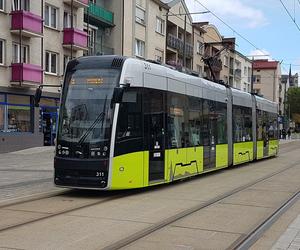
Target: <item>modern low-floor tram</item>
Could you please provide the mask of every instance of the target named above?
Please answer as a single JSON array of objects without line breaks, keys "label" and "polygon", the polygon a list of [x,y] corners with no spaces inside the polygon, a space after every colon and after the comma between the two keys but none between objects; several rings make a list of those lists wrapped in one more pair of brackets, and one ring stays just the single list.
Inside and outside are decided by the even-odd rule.
[{"label": "modern low-floor tram", "polygon": [[96,57],[84,57],[73,60],[68,64],[63,87],[57,138],[55,162],[55,184],[59,186],[98,189],[124,189],[137,188],[166,183],[207,172],[277,155],[278,151],[278,138],[277,105],[265,99],[197,77],[185,74],[166,67],[137,59],[113,56],[100,56]]}]

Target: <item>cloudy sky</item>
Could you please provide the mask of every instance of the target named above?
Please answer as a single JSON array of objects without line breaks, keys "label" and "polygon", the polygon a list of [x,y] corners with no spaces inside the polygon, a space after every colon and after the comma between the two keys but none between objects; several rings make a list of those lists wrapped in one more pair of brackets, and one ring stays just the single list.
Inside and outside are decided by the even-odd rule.
[{"label": "cloudy sky", "polygon": [[[236,49],[246,55],[259,55],[264,54],[275,60],[282,61],[282,71],[288,71],[290,63],[292,66],[292,72],[300,72],[300,32],[290,18],[279,0],[185,0],[191,12],[197,12],[206,10],[202,5],[219,17],[226,23],[256,46],[259,50],[241,38],[233,31],[216,18],[213,14],[193,15],[193,21],[208,21],[215,25],[219,29],[221,34],[226,37],[236,37]],[[300,1],[296,0],[282,0],[293,17],[300,26]]]}]

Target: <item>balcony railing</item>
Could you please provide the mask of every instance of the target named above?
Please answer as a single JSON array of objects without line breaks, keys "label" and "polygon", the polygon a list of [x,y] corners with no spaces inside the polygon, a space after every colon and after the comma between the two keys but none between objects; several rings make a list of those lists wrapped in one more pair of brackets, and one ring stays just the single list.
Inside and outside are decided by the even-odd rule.
[{"label": "balcony railing", "polygon": [[83,31],[73,28],[66,28],[62,31],[64,31],[63,41],[63,45],[66,47],[71,47],[75,50],[86,50],[87,48],[87,33]]},{"label": "balcony railing", "polygon": [[[183,55],[184,42],[180,39],[173,35],[169,33],[168,36],[167,41],[167,45],[172,48],[176,50],[182,55]],[[186,44],[186,56],[188,57],[192,57],[193,55],[193,46],[191,44],[187,43]]]},{"label": "balcony railing", "polygon": [[[84,8],[88,7],[89,3],[89,0],[73,0],[73,6],[79,8]],[[69,5],[72,5],[72,0],[64,0],[63,2]]]},{"label": "balcony railing", "polygon": [[92,18],[97,21],[104,22],[104,23],[110,25],[108,26],[113,26],[114,24],[114,13],[111,12],[98,5],[91,2],[90,2],[88,10],[86,8],[85,12],[87,13],[88,11],[91,19]]},{"label": "balcony railing", "polygon": [[42,83],[42,79],[43,71],[41,66],[29,64],[19,63],[14,63],[11,65],[12,71],[12,82],[30,82],[38,84]]},{"label": "balcony railing", "polygon": [[38,37],[42,36],[43,29],[43,25],[42,18],[39,16],[27,11],[21,10],[17,11],[15,11],[11,12],[11,17],[12,15],[11,22],[11,31],[13,32],[17,32],[21,31],[23,36],[34,37]]}]

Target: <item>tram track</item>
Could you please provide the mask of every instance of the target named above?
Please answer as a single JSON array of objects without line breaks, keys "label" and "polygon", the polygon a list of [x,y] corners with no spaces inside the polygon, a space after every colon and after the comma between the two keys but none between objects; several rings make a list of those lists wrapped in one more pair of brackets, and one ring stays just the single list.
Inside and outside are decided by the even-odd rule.
[{"label": "tram track", "polygon": [[250,248],[280,217],[282,215],[300,199],[300,190],[298,190],[295,194],[286,201],[267,218],[260,223],[246,235],[242,235],[238,240],[231,245],[228,249],[245,250]]},{"label": "tram track", "polygon": [[[291,163],[285,168],[270,174],[252,182],[239,187],[207,201],[207,202],[197,205],[172,216],[162,221],[156,223],[139,232],[120,240],[105,248],[106,249],[118,249],[126,246],[156,231],[160,229],[173,223],[174,222],[202,209],[217,203],[226,198],[250,187],[297,166],[299,163]],[[6,226],[2,228],[0,226],[0,233],[6,231],[10,230],[44,220],[53,218],[54,217],[67,214],[78,210],[95,206],[121,198],[140,192],[140,190],[131,190],[129,191],[123,191],[116,194],[109,192],[109,197],[86,204],[63,210],[53,213],[45,213],[42,217]],[[34,201],[39,201],[43,199],[47,199],[53,197],[60,197],[68,198],[68,195],[74,193],[74,191],[67,190],[60,194],[55,194],[51,196],[45,197],[38,199],[27,200],[20,202],[3,206],[0,206],[0,209],[10,210],[13,205],[18,205],[23,204]],[[285,147],[285,149],[281,151],[283,155],[290,153],[299,148],[294,145],[296,147]],[[78,194],[75,190],[75,196],[77,198]],[[11,209],[18,212],[23,210],[19,210]],[[239,242],[243,240],[241,238]],[[246,237],[245,235],[242,236]]]},{"label": "tram track", "polygon": [[[225,199],[249,188],[257,184],[267,180],[271,178],[295,167],[299,166],[299,162],[295,162],[290,164],[285,168],[258,179],[254,181],[234,189],[214,198],[207,201],[203,203],[202,202],[195,206],[187,209],[163,220],[152,225],[144,229],[115,242],[112,244],[103,248],[103,250],[111,250],[120,249],[134,243],[135,242],[167,226],[169,226],[175,222],[203,209],[218,203]],[[258,228],[256,228],[247,234],[242,234],[242,236],[234,243],[230,249],[235,249],[241,245],[249,238],[253,236]],[[280,210],[285,204],[289,204],[291,199],[295,196],[299,196],[300,189],[295,195],[287,201],[278,209],[270,215],[270,218],[278,218],[274,215],[277,211],[281,211],[280,214],[284,212]],[[252,237],[250,241],[254,243]],[[242,249],[248,249],[246,248],[239,248]],[[291,205],[287,205],[287,209],[288,207]]]},{"label": "tram track", "polygon": [[[120,195],[116,195],[110,196],[99,201],[100,200],[79,206],[76,206],[70,209],[66,209],[58,212],[52,213],[45,213],[42,217],[11,225],[4,227],[3,226],[2,229],[0,225],[0,234],[1,233],[5,231],[17,228],[23,226],[31,224],[37,222],[55,217],[79,210],[101,204],[107,202],[120,198],[125,196],[121,194]],[[16,205],[14,205],[9,205],[3,208],[3,207],[0,209],[11,210],[8,208]],[[21,203],[16,204],[18,205],[27,203],[29,201],[25,201]],[[54,195],[57,197],[66,195],[64,194],[60,195]],[[20,210],[12,210],[15,211],[20,211],[24,212],[26,211]],[[42,198],[45,199],[51,198],[49,197],[47,198]],[[73,191],[69,191],[70,193]]]}]

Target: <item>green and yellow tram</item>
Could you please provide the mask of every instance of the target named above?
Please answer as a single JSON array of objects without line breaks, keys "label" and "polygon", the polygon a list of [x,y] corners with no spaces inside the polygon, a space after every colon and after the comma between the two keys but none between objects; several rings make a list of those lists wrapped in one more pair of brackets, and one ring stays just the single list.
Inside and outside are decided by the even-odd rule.
[{"label": "green and yellow tram", "polygon": [[55,171],[54,181],[57,186],[106,190],[139,188],[166,183],[207,172],[277,155],[278,147],[277,105],[265,99],[200,78],[182,73],[164,66],[136,59],[114,56],[99,56],[95,57],[84,57],[73,60],[68,64],[63,85],[57,139],[56,154],[54,163]]}]

